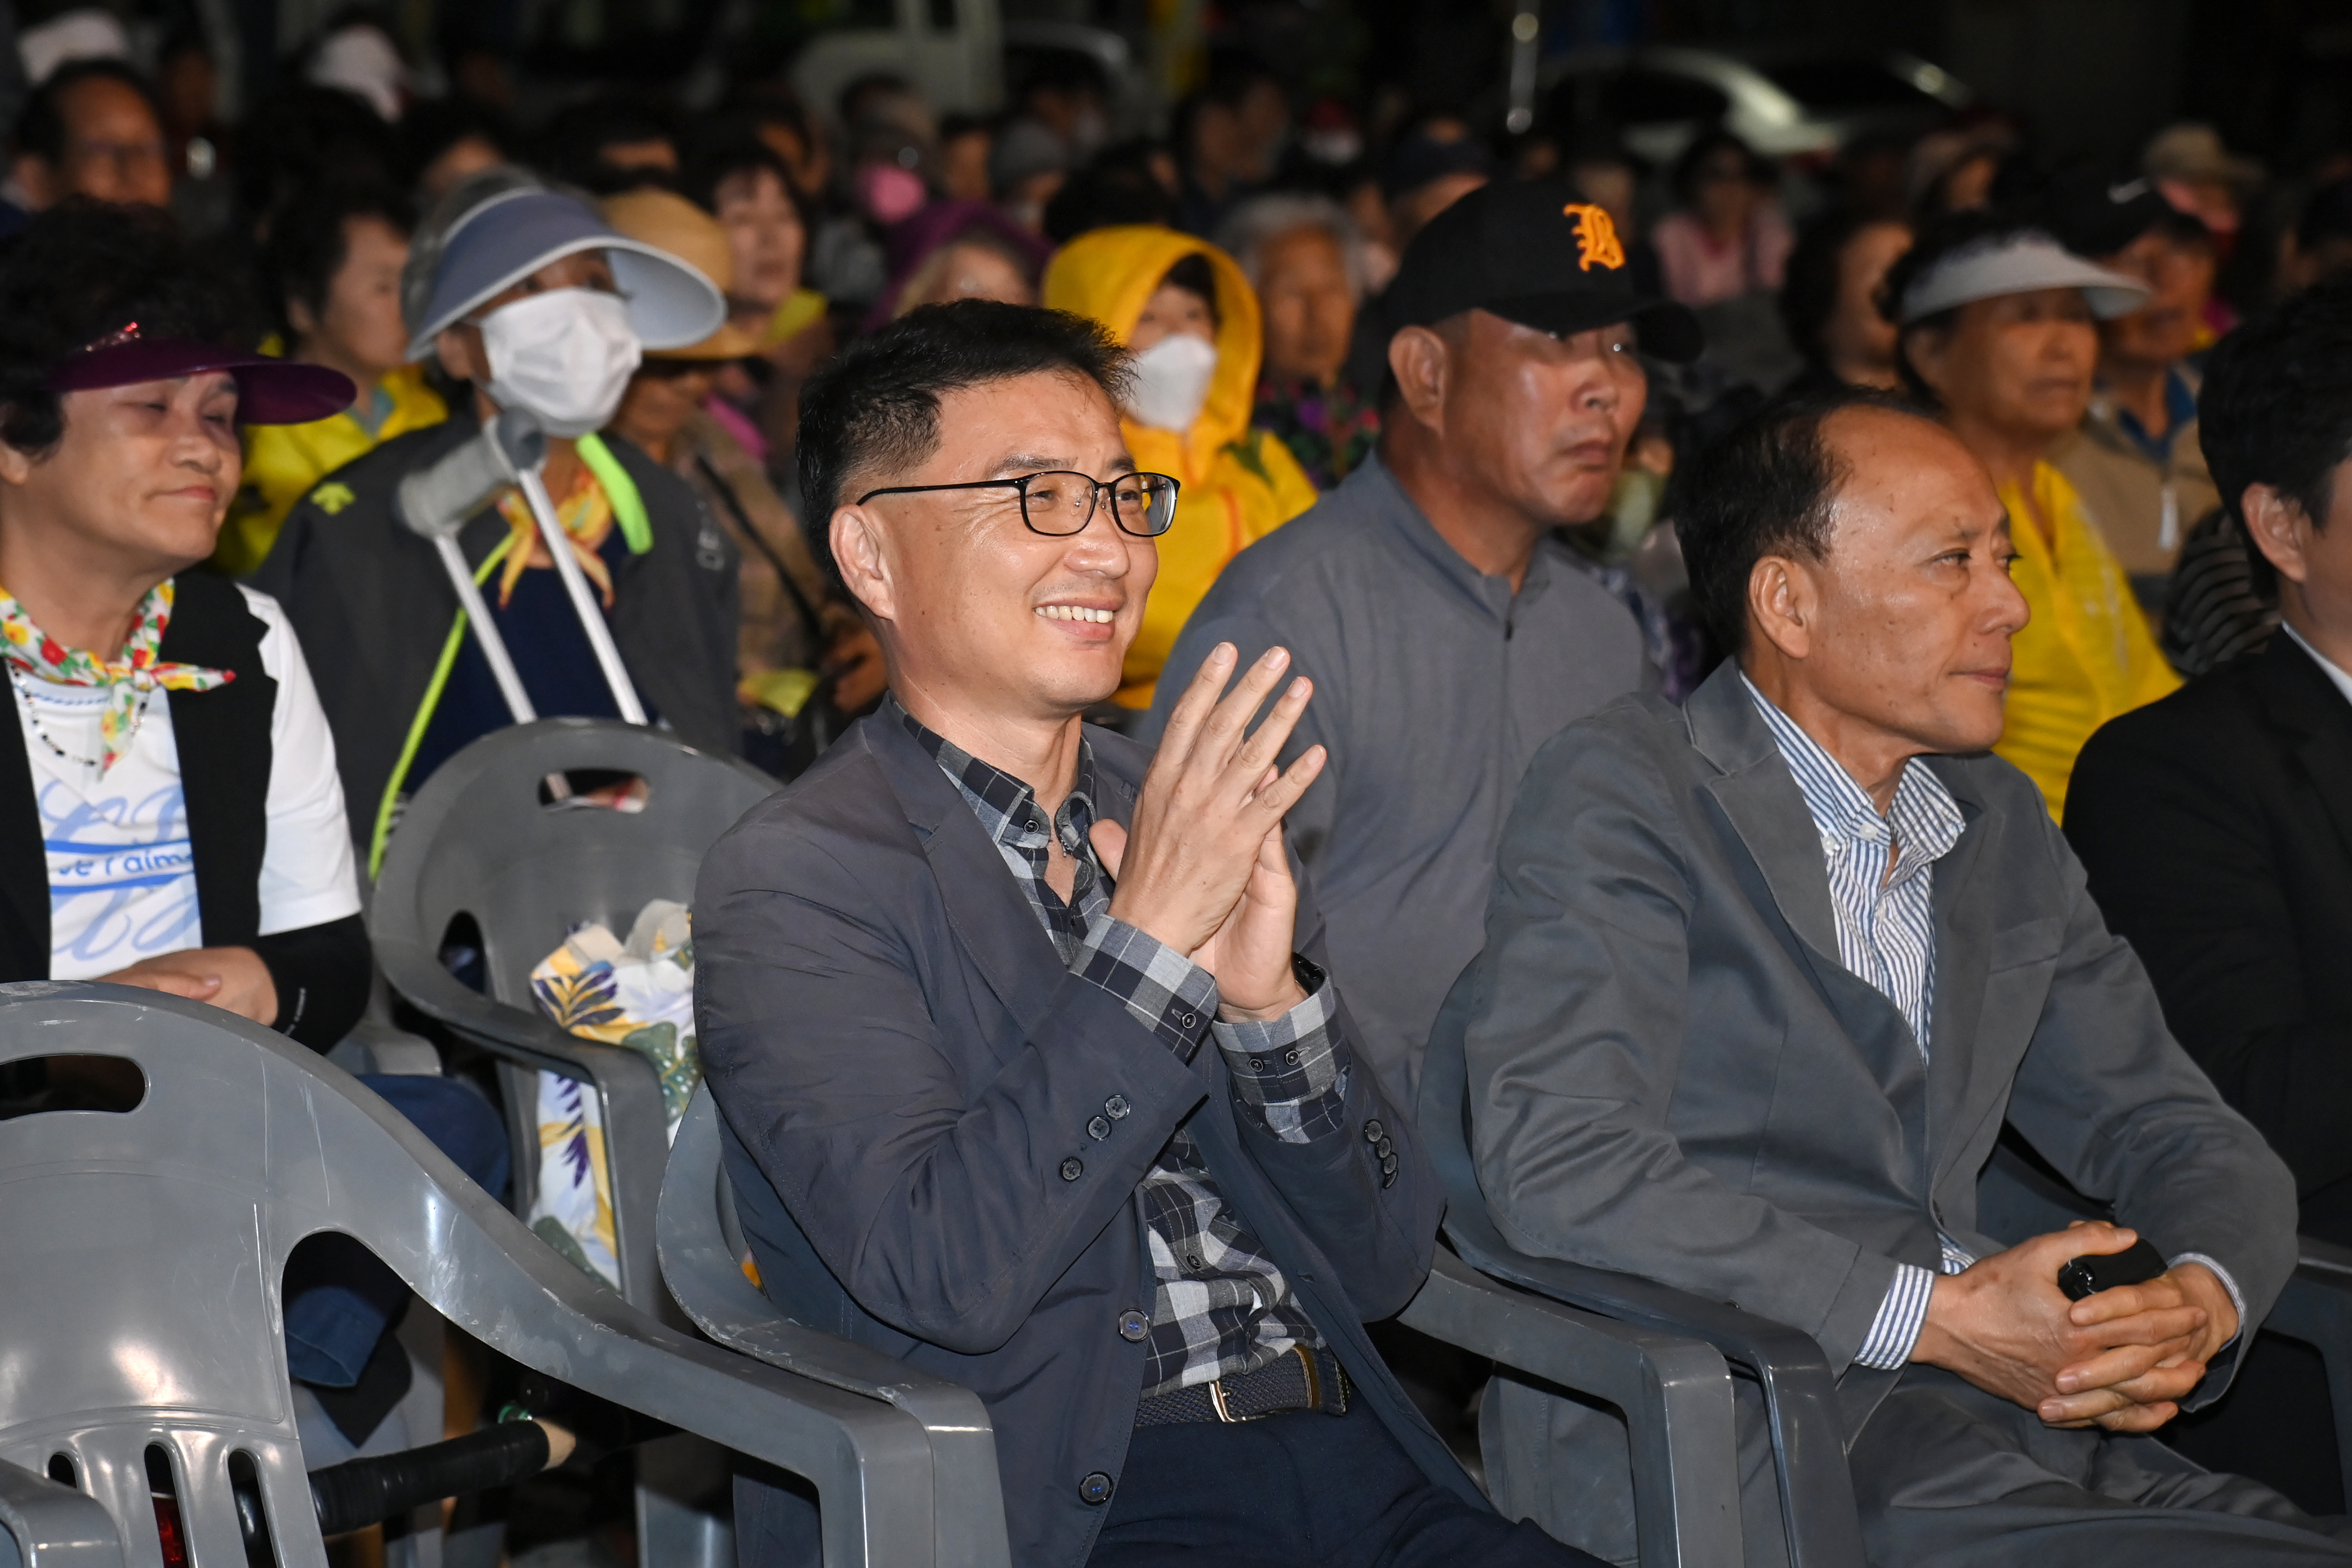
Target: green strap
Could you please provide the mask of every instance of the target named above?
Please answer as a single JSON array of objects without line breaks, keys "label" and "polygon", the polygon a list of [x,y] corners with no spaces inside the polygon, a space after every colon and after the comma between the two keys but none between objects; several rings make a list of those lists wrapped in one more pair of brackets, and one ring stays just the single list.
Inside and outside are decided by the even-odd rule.
[{"label": "green strap", "polygon": [[649,518],[638,489],[620,461],[595,433],[578,437],[576,450],[605,491],[629,552],[642,556],[651,548],[652,537]]},{"label": "green strap", "polygon": [[[370,843],[367,872],[372,882],[379,876],[399,794],[431,721],[462,646],[468,619],[463,607],[458,608],[425,692],[406,735],[404,745],[380,800]],[[478,586],[498,567],[511,547],[514,537],[510,532],[491,551],[473,574]]]}]

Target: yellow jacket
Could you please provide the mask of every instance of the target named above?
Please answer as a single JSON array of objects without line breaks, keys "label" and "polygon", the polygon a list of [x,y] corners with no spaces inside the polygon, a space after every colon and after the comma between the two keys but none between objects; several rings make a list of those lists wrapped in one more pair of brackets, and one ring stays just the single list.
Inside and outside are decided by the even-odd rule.
[{"label": "yellow jacket", "polygon": [[2011,575],[2032,608],[2032,621],[2012,641],[2013,667],[2004,733],[1994,751],[2034,779],[2053,818],[2063,819],[2067,786],[2075,758],[2093,732],[2111,719],[2171,693],[2182,683],[2162,656],[2132,594],[2127,577],[2066,479],[2049,463],[2037,463],[2032,478],[2032,499],[2052,528],[2049,537],[2032,521],[2014,484],[2001,487],[2017,554]]},{"label": "yellow jacket", "polygon": [[222,528],[212,562],[223,572],[241,578],[256,571],[268,554],[289,511],[322,478],[394,437],[444,422],[448,416],[445,401],[426,383],[421,365],[403,365],[380,379],[376,387],[391,400],[389,413],[373,435],[349,412],[303,425],[247,426],[245,431],[244,482]]},{"label": "yellow jacket", "polygon": [[1249,425],[1263,350],[1259,303],[1240,268],[1224,252],[1203,241],[1158,226],[1124,226],[1087,232],[1064,247],[1047,267],[1043,291],[1045,305],[1093,318],[1124,343],[1168,269],[1192,254],[1206,257],[1217,283],[1218,361],[1201,415],[1185,434],[1148,427],[1122,418],[1122,430],[1138,468],[1174,476],[1182,485],[1174,527],[1159,540],[1159,570],[1139,635],[1127,654],[1117,702],[1137,710],[1150,706],[1157,677],[1187,618],[1233,555],[1315,504],[1318,491],[1279,437]]}]

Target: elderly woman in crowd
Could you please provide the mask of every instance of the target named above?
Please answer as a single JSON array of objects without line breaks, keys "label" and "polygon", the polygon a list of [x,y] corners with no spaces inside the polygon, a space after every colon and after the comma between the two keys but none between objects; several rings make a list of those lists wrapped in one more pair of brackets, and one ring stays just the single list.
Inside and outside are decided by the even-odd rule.
[{"label": "elderly woman in crowd", "polygon": [[224,529],[215,564],[234,575],[250,574],[266,557],[289,510],[325,475],[394,437],[438,424],[447,416],[446,405],[407,353],[407,334],[400,312],[400,278],[408,256],[415,213],[396,190],[365,183],[349,183],[302,192],[276,217],[262,252],[263,275],[282,314],[289,358],[340,370],[362,390],[351,407],[324,419],[298,426],[257,426],[246,434],[245,485]]},{"label": "elderly woman in crowd", "polygon": [[696,148],[689,159],[681,188],[686,195],[720,222],[729,240],[732,280],[726,298],[730,322],[751,340],[759,363],[743,363],[721,374],[714,411],[777,476],[789,470],[797,422],[799,385],[838,346],[825,296],[804,285],[811,223],[784,162],[765,142],[747,133]]},{"label": "elderly woman in crowd", "polygon": [[[549,437],[542,477],[567,546],[591,586],[641,705],[689,745],[729,753],[740,744],[734,666],[737,614],[736,551],[680,478],[624,439],[602,437],[646,351],[701,342],[726,320],[721,297],[708,278],[663,251],[617,234],[586,205],[515,170],[492,170],[457,186],[419,236],[404,293],[411,351],[471,388],[449,422],[387,442],[331,476],[296,506],[256,582],[282,600],[317,668],[355,837],[369,845],[372,871],[404,797],[466,744],[512,721],[512,713],[477,637],[458,635],[460,605],[434,546],[402,522],[394,504],[402,479],[453,451],[504,410],[527,412]],[[510,489],[485,503],[456,533],[531,704],[541,717],[618,717],[621,710],[527,504]]]},{"label": "elderly woman in crowd", "polygon": [[1715,130],[1696,139],[1677,163],[1672,179],[1679,207],[1654,225],[1651,236],[1669,297],[1696,308],[1779,289],[1795,237],[1773,195],[1774,170],[1743,142],[1727,131]]},{"label": "elderly woman in crowd", "polygon": [[[786,777],[808,764],[835,732],[819,718],[859,710],[879,696],[883,676],[879,651],[864,622],[831,586],[791,508],[768,480],[758,460],[708,408],[715,372],[757,350],[750,335],[731,321],[698,343],[647,352],[608,428],[683,477],[738,548],[741,619],[737,646],[737,696],[741,706],[747,757]],[[602,210],[617,233],[675,256],[705,274],[724,293],[731,287],[732,261],[726,234],[716,220],[672,192],[646,189],[606,198]]]},{"label": "elderly woman in crowd", "polygon": [[1262,354],[1260,315],[1256,295],[1231,256],[1206,242],[1165,227],[1138,225],[1101,228],[1079,236],[1058,253],[1046,271],[1043,304],[1097,320],[1132,352],[1134,375],[1121,426],[1138,469],[1173,476],[1182,486],[1174,527],[1159,541],[1159,567],[1142,625],[1128,653],[1117,702],[1134,710],[1150,708],[1159,674],[1186,619],[1230,559],[1315,503],[1316,489],[1281,438],[1251,424]]},{"label": "elderly woman in crowd", "polygon": [[1029,306],[1037,303],[1038,279],[1052,247],[1000,209],[983,202],[944,200],[934,202],[896,227],[888,237],[892,276],[865,321],[870,331],[923,306],[971,297]]},{"label": "elderly woman in crowd", "polygon": [[[235,306],[200,275],[160,211],[69,203],[39,217],[0,258],[0,651],[21,733],[0,758],[0,981],[99,979],[211,1004],[323,1051],[359,1020],[369,993],[370,956],[333,746],[300,643],[276,601],[194,567],[210,555],[242,470],[239,429],[314,422],[348,405],[356,389],[346,374],[226,347]],[[364,1441],[406,1388],[406,1358],[376,1353],[406,1288],[370,1257],[305,1247],[288,1272],[285,1327],[306,1451],[347,1456],[314,1422],[322,1408],[349,1444]],[[434,1075],[364,1079],[492,1193],[505,1185],[507,1141],[496,1112],[468,1089]],[[104,1095],[103,1075],[87,1068],[47,1084],[63,1106]]]},{"label": "elderly woman in crowd", "polygon": [[1365,283],[1361,242],[1354,225],[1337,203],[1320,196],[1277,195],[1252,198],[1236,208],[1221,233],[1221,240],[1256,289],[1264,320],[1265,356],[1252,423],[1281,438],[1318,489],[1332,489],[1371,451],[1380,435],[1377,387],[1368,393],[1354,386],[1344,371]]},{"label": "elderly woman in crowd", "polygon": [[2097,323],[2137,310],[2148,298],[2144,285],[2070,254],[2046,234],[1979,213],[1959,213],[1936,221],[1889,273],[1885,294],[1899,326],[1898,365],[1907,387],[1937,405],[1947,426],[1986,463],[2009,512],[2015,559],[2011,572],[2032,612],[2030,623],[2013,637],[2006,728],[1997,751],[2035,780],[2053,816],[2063,819],[2068,781],[2080,747],[2107,720],[2168,694],[2180,684],[2160,654],[2121,567],[2074,488],[2047,457],[2081,423],[2090,400],[2099,349]]},{"label": "elderly woman in crowd", "polygon": [[1914,243],[1913,230],[1901,221],[1838,211],[1823,217],[1808,228],[1790,255],[1780,302],[1782,322],[1807,368],[1785,391],[1797,394],[1852,384],[1894,390],[1901,384],[1895,363],[1896,329],[1879,308],[1878,296],[1890,268]]}]

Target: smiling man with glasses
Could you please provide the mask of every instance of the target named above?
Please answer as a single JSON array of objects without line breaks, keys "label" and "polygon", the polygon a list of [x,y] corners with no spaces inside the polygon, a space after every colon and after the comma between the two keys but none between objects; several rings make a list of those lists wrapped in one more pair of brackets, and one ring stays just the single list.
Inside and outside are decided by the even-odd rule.
[{"label": "smiling man with glasses", "polygon": [[[1176,480],[1134,470],[1117,415],[1127,359],[1097,326],[1064,313],[971,300],[921,310],[852,347],[806,390],[798,451],[806,507],[885,650],[892,694],[794,785],[751,812],[707,858],[695,903],[699,1038],[741,1215],[764,1289],[781,1309],[976,1390],[992,1419],[1013,1560],[1025,1564],[1590,1563],[1534,1530],[1496,1518],[1371,1349],[1362,1323],[1401,1310],[1427,1272],[1441,1201],[1408,1121],[1357,1061],[1339,980],[1324,973],[1321,924],[1285,849],[1282,817],[1322,765],[1321,750],[1273,765],[1313,692],[1276,647],[1237,673],[1230,647],[1210,656],[1153,753],[1081,720],[1116,689],[1158,567],[1157,538],[1186,525]],[[745,1562],[801,1561],[816,1536],[798,1494],[745,1482],[736,1517]]]}]

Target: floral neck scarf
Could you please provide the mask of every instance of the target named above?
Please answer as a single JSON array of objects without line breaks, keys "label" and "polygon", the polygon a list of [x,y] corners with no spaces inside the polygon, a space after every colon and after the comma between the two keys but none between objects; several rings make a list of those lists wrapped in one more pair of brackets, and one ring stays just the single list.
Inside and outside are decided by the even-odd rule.
[{"label": "floral neck scarf", "polygon": [[[598,589],[607,610],[614,601],[610,572],[599,551],[614,521],[614,510],[604,488],[584,460],[570,493],[554,503],[557,516],[585,575]],[[519,489],[510,489],[499,500],[499,512],[509,524],[513,541],[501,571],[499,603],[501,610],[509,605],[514,588],[542,541],[530,506]]]},{"label": "floral neck scarf", "polygon": [[156,654],[173,610],[175,586],[168,580],[151,590],[139,605],[133,627],[118,658],[108,661],[85,651],[66,647],[39,630],[16,599],[0,587],[0,656],[36,678],[63,686],[109,688],[108,700],[101,717],[101,772],[110,769],[129,748],[145,702],[155,689],[205,691],[232,681],[235,672],[160,661]]}]

